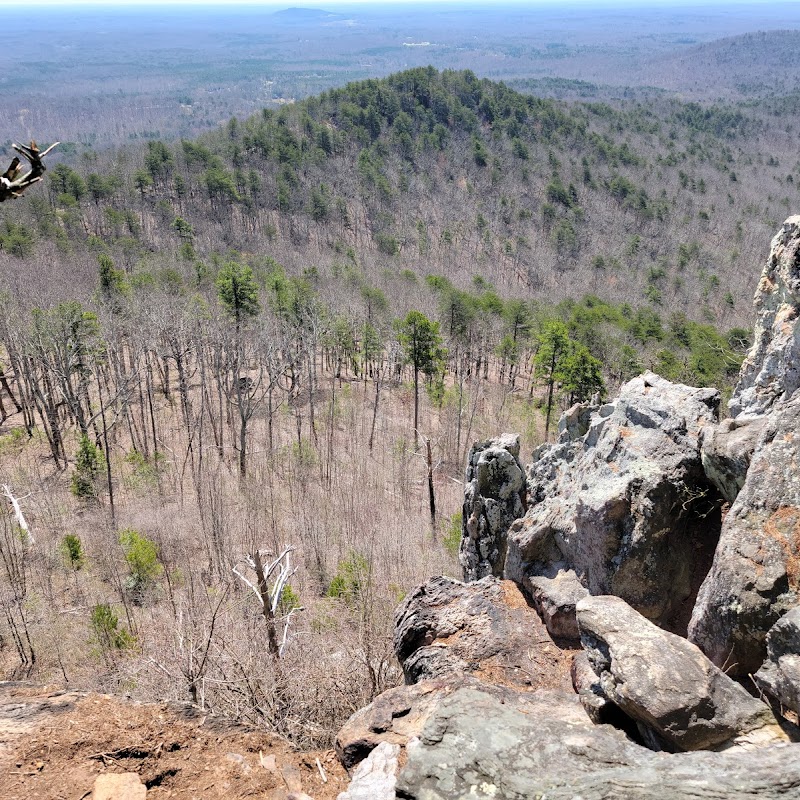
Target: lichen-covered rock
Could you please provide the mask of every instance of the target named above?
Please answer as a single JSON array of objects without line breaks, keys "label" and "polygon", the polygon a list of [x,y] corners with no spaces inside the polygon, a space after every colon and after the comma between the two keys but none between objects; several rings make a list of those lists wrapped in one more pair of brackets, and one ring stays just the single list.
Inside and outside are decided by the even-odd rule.
[{"label": "lichen-covered rock", "polygon": [[718,494],[703,472],[699,444],[700,432],[715,421],[720,397],[716,389],[696,389],[667,381],[649,372],[623,385],[618,400],[591,413],[588,430],[583,437],[547,448],[529,470],[529,507],[524,517],[510,525],[504,575],[529,589],[532,577],[550,575],[554,565],[561,564],[574,571],[591,594],[617,594],[655,622],[677,631],[685,631],[694,597],[711,561],[719,530]]},{"label": "lichen-covered rock", "polygon": [[745,483],[725,519],[712,567],[701,588],[688,630],[690,640],[700,646],[711,660],[731,674],[744,677],[756,671],[766,657],[766,634],[782,615],[800,603],[800,436],[800,398],[800,393],[770,415],[758,449],[753,457]]},{"label": "lichen-covered rock", "polygon": [[701,437],[701,458],[706,475],[717,488],[724,499],[729,503],[733,503],[744,484],[753,455],[765,428],[766,419],[762,417],[749,420],[745,419],[740,422],[731,418],[724,421],[718,426],[707,426],[703,431]]},{"label": "lichen-covered rock", "polygon": [[535,797],[550,800],[742,800],[771,800],[800,796],[800,745],[772,745],[757,750],[674,754],[655,753],[631,742],[622,732],[608,725],[593,725],[574,697],[552,693],[520,693],[505,689],[503,697],[469,685],[443,698],[425,725],[419,744],[411,753],[395,787],[397,800],[451,800],[465,798],[504,800],[530,800]]},{"label": "lichen-covered rock", "polygon": [[531,596],[534,605],[551,636],[557,639],[578,640],[579,632],[576,619],[576,605],[578,601],[589,594],[572,569],[564,569],[563,565],[555,565],[548,575],[526,577],[524,585]]},{"label": "lichen-covered rock", "polygon": [[409,741],[419,736],[425,723],[442,698],[472,679],[460,675],[450,675],[444,677],[389,689],[378,696],[367,706],[354,713],[337,734],[335,745],[337,756],[344,767],[349,770],[362,761],[376,747],[383,742],[405,748]]},{"label": "lichen-covered rock", "polygon": [[789,399],[800,386],[800,334],[796,322],[800,306],[800,216],[793,216],[786,220],[782,228],[772,241],[770,253],[755,294],[754,303],[758,316],[755,332],[755,341],[742,366],[739,381],[730,404],[731,415],[735,418],[755,417],[767,414],[777,401]]},{"label": "lichen-covered rock", "polygon": [[347,790],[339,794],[337,800],[395,800],[395,785],[399,764],[400,746],[386,742],[382,742],[358,765]]},{"label": "lichen-covered rock", "polygon": [[778,621],[769,632],[766,639],[768,659],[754,677],[760,688],[766,693],[777,700],[780,706],[800,714],[800,606],[789,612]]},{"label": "lichen-covered rock", "polygon": [[658,628],[618,597],[587,597],[578,603],[577,616],[582,642],[605,697],[629,716],[652,729],[676,750],[720,749],[738,744],[766,744],[789,740],[767,705],[751,695],[708,660],[698,648],[682,638]]},{"label": "lichen-covered rock", "polygon": [[408,683],[442,676],[450,673],[473,674],[489,682],[536,688],[546,680],[568,686],[568,664],[566,658],[550,638],[544,625],[512,582],[490,577],[471,583],[462,583],[450,578],[437,576],[411,591],[395,613],[394,647]]},{"label": "lichen-covered rock", "polygon": [[470,451],[465,478],[465,497],[463,507],[463,532],[459,557],[465,581],[477,580],[488,575],[502,576],[505,555],[506,533],[512,522],[524,514],[526,490],[525,474],[519,459],[520,445],[518,435],[504,434],[497,438],[474,444]]}]

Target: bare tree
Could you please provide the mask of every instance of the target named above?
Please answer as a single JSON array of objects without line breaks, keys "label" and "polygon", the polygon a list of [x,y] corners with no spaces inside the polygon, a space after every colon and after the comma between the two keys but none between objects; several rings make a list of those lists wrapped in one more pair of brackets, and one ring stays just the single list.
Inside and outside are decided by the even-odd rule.
[{"label": "bare tree", "polygon": [[41,181],[46,168],[42,159],[53,150],[60,142],[54,143],[43,152],[39,151],[35,141],[31,141],[30,146],[12,144],[13,148],[23,156],[31,164],[31,169],[23,175],[20,159],[15,156],[7,170],[0,178],[0,202],[20,197],[31,185]]}]

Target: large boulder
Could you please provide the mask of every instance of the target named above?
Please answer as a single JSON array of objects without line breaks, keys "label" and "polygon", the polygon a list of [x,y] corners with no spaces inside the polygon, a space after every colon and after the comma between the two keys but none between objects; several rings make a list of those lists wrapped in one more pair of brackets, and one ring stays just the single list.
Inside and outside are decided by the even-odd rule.
[{"label": "large boulder", "polygon": [[800,216],[794,216],[787,219],[771,244],[771,249],[755,294],[754,303],[758,316],[755,332],[755,341],[742,366],[739,381],[730,404],[731,415],[737,419],[761,416],[769,412],[777,401],[786,400],[800,387],[800,332],[796,324],[800,303]]},{"label": "large boulder", "polygon": [[674,750],[720,749],[734,745],[765,744],[788,740],[768,706],[751,695],[708,660],[698,648],[682,638],[658,628],[616,596],[587,597],[577,604],[577,616],[582,642],[605,697],[630,717],[650,728]]},{"label": "large boulder", "polygon": [[733,675],[744,677],[756,671],[766,657],[766,634],[782,615],[800,603],[800,408],[799,393],[768,417],[760,445],[753,457],[745,483],[725,519],[712,567],[701,588],[688,630],[690,640],[699,645],[712,661]]},{"label": "large boulder", "polygon": [[791,710],[800,715],[800,606],[789,612],[778,621],[769,632],[766,639],[768,659],[754,677],[762,691],[774,698],[782,708]]},{"label": "large boulder", "polygon": [[502,576],[505,555],[506,533],[512,522],[524,514],[526,491],[525,473],[519,460],[520,444],[518,435],[504,434],[497,438],[474,444],[469,454],[465,478],[465,495],[463,507],[463,533],[459,557],[465,581],[477,580],[488,575]]},{"label": "large boulder", "polygon": [[718,391],[673,384],[650,372],[624,384],[616,401],[589,413],[588,429],[583,436],[546,448],[530,469],[528,481],[528,512],[509,528],[504,575],[536,594],[535,577],[550,577],[556,564],[573,571],[591,594],[618,594],[651,620],[670,629],[684,633],[696,593],[710,565],[719,532],[719,494],[703,473],[699,441],[701,431],[715,422],[720,398]]},{"label": "large boulder", "polygon": [[655,753],[631,742],[622,732],[610,726],[592,724],[575,697],[549,692],[521,693],[503,688],[503,696],[469,685],[443,698],[425,725],[419,745],[412,750],[396,784],[396,797],[400,800],[452,800],[456,798],[527,800],[546,797],[550,800],[710,800],[767,800],[800,796],[800,745],[773,745],[756,750],[673,754]]},{"label": "large boulder", "polygon": [[411,591],[395,613],[394,647],[408,684],[453,673],[474,675],[488,682],[535,688],[547,681],[552,685],[569,686],[568,660],[550,638],[545,627],[514,583],[490,577],[471,583],[463,583],[447,577],[436,577]]}]

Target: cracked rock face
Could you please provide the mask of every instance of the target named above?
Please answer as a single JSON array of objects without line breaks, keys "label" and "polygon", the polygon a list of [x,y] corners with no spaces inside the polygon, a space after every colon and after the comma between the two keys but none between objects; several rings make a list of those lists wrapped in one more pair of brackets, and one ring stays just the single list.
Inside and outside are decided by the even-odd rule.
[{"label": "cracked rock face", "polygon": [[528,478],[529,508],[524,517],[513,523],[509,531],[504,574],[535,595],[534,577],[551,577],[554,564],[573,571],[591,594],[618,594],[652,621],[674,630],[685,631],[695,594],[708,568],[719,531],[718,494],[703,472],[699,442],[700,431],[715,423],[720,394],[714,389],[698,389],[671,383],[650,372],[623,385],[617,400],[590,414],[588,430],[582,437],[547,448],[530,469]]},{"label": "cracked rock face", "polygon": [[753,677],[762,690],[776,700],[783,707],[800,714],[800,606],[791,610],[776,623],[767,635],[767,660]]},{"label": "cracked rock face", "polygon": [[608,725],[593,725],[574,696],[539,692],[525,695],[507,690],[502,698],[471,686],[457,690],[442,700],[425,725],[418,746],[413,749],[397,781],[396,796],[401,800],[452,800],[456,798],[527,800],[546,797],[550,800],[705,800],[761,800],[793,797],[800,794],[800,745],[771,745],[757,750],[671,754],[655,753],[631,742],[622,732]]},{"label": "cracked rock face", "polygon": [[736,419],[762,416],[770,411],[777,401],[788,399],[800,386],[800,331],[796,323],[800,306],[800,215],[787,218],[782,228],[772,241],[770,253],[755,294],[754,303],[758,315],[754,344],[742,366],[739,381],[730,404],[731,415]]},{"label": "cracked rock face", "polygon": [[410,592],[395,614],[394,646],[408,684],[453,673],[477,675],[492,683],[534,688],[544,679],[561,681],[562,685],[568,686],[568,665],[552,641],[539,617],[528,605],[520,590],[511,582],[488,577],[472,583],[462,583],[446,577],[436,577]]},{"label": "cracked rock face", "polygon": [[504,434],[499,437],[473,445],[470,451],[465,479],[465,497],[463,507],[463,532],[459,557],[465,581],[474,581],[489,575],[502,576],[505,556],[506,534],[512,522],[523,515],[526,488],[525,473],[519,460],[520,444],[518,435]]},{"label": "cracked rock face", "polygon": [[682,638],[657,628],[618,597],[587,597],[578,603],[577,616],[582,642],[605,698],[642,725],[652,729],[673,751],[725,748],[731,745],[788,741],[767,705],[751,695],[708,660],[698,648]]},{"label": "cracked rock face", "polygon": [[800,428],[800,398],[800,393],[769,417],[761,445],[754,454],[745,482],[725,520],[711,570],[701,588],[688,630],[690,640],[700,646],[709,658],[731,674],[744,677],[757,670],[766,656],[766,634],[782,615],[800,603]]}]

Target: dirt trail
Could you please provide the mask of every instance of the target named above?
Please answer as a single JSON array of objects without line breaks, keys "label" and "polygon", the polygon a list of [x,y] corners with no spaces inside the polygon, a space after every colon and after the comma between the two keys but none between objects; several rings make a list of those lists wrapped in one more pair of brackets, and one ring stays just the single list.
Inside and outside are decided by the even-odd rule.
[{"label": "dirt trail", "polygon": [[[293,792],[304,792],[316,800],[334,800],[349,780],[332,752],[297,753],[282,739],[207,715],[192,706],[176,704],[139,704],[116,697],[0,681],[0,794],[4,800],[88,800],[97,775],[109,772],[136,772],[148,789],[147,800],[191,800],[255,798],[266,800],[287,800]],[[316,764],[318,758],[328,780],[324,783]]]}]

